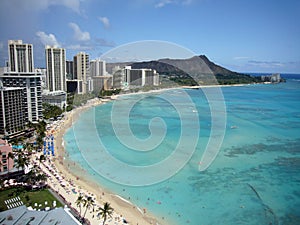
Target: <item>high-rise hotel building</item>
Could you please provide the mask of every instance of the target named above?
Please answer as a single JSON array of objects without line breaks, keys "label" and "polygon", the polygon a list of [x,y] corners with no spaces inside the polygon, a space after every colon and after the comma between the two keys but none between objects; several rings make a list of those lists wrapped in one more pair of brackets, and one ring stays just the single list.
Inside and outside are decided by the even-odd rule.
[{"label": "high-rise hotel building", "polygon": [[9,40],[8,43],[9,60],[9,64],[10,72],[27,72],[31,73],[34,72],[34,71],[33,49],[32,44],[26,44],[21,41],[23,40]]},{"label": "high-rise hotel building", "polygon": [[41,78],[41,74],[34,71],[33,48],[31,44],[25,44],[20,40],[15,41],[12,40],[8,41],[8,45],[9,63],[7,71],[0,75],[0,84],[1,82],[4,88],[12,87],[17,88],[22,88],[23,104],[23,111],[26,122],[37,122],[42,119],[42,97]]},{"label": "high-rise hotel building", "polygon": [[66,91],[66,62],[65,49],[61,48],[57,48],[49,46],[46,46],[45,53],[46,57],[47,79],[47,85],[50,92],[59,91]]},{"label": "high-rise hotel building", "polygon": [[73,73],[74,71],[74,80],[81,80],[83,84],[82,85],[82,92],[83,94],[87,93],[87,78],[89,75],[89,55],[83,52],[79,52],[76,56],[74,56],[73,64],[74,68]]},{"label": "high-rise hotel building", "polygon": [[23,108],[23,100],[24,102],[23,93],[23,88],[14,87],[4,88],[3,88],[0,83],[0,134],[9,135],[14,135],[12,134],[18,133],[24,130],[25,128],[26,123],[25,114]]},{"label": "high-rise hotel building", "polygon": [[106,74],[106,62],[102,60],[98,59],[94,60],[91,60],[90,63],[90,75],[91,77],[100,76],[105,76]]}]

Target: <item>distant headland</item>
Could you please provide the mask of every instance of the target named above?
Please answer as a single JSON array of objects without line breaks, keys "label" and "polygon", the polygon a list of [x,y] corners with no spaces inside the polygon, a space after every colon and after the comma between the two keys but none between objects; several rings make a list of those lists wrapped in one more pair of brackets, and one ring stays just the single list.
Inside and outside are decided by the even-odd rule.
[{"label": "distant headland", "polygon": [[195,56],[191,58],[185,59],[162,59],[149,61],[137,62],[107,63],[107,69],[109,73],[111,69],[117,66],[123,67],[128,65],[135,69],[140,69],[144,68],[156,70],[159,74],[161,83],[166,85],[171,82],[175,83],[179,85],[189,86],[206,85],[224,85],[243,84],[247,84],[269,82],[275,82],[275,83],[284,81],[280,76],[280,74],[276,74],[268,76],[253,76],[248,74],[235,72],[218,65],[209,60],[205,55]]}]

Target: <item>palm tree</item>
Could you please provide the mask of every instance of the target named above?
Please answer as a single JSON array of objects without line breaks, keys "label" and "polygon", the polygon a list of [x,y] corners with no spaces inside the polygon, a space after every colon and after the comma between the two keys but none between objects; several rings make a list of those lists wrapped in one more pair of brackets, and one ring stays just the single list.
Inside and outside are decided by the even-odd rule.
[{"label": "palm tree", "polygon": [[2,172],[2,164],[3,166],[2,161],[2,152],[0,151],[1,158],[0,163],[0,172]]},{"label": "palm tree", "polygon": [[24,155],[24,154],[20,149],[17,154],[17,163],[16,161],[18,170],[19,171],[20,166],[23,170],[24,168],[24,167],[29,165],[29,161],[28,157]]},{"label": "palm tree", "polygon": [[39,164],[40,166],[41,161],[47,160],[46,159],[45,155],[41,154],[43,155],[40,155],[39,160]]},{"label": "palm tree", "polygon": [[85,213],[84,213],[83,217],[85,217],[87,211],[94,203],[94,201],[91,196],[89,196],[85,199],[84,203],[84,207],[87,209],[85,209]]},{"label": "palm tree", "polygon": [[14,154],[11,152],[9,152],[7,157],[8,163],[8,168],[7,166],[8,170],[8,177],[9,175],[9,170],[10,166],[9,163],[10,159],[13,159],[14,161]]},{"label": "palm tree", "polygon": [[80,215],[81,217],[81,207],[85,200],[81,194],[80,193],[76,201],[77,208],[78,207],[79,207]]},{"label": "palm tree", "polygon": [[110,205],[111,204],[107,202],[106,201],[102,209],[101,206],[98,210],[99,212],[98,217],[100,214],[100,218],[101,217],[104,219],[103,224],[104,225],[108,217],[112,217],[113,209]]}]

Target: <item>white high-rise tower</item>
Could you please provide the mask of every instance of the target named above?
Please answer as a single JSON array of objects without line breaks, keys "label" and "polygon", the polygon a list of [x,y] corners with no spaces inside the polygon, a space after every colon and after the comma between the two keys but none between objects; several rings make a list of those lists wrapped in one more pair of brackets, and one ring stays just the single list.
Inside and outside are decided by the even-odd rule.
[{"label": "white high-rise tower", "polygon": [[45,52],[46,56],[47,77],[47,85],[50,92],[59,91],[66,91],[66,62],[65,49],[61,48],[57,48],[49,46],[46,46]]},{"label": "white high-rise tower", "polygon": [[29,73],[35,72],[34,71],[33,49],[32,44],[26,44],[21,41],[23,40],[9,40],[8,43],[9,60],[9,64],[10,72]]}]

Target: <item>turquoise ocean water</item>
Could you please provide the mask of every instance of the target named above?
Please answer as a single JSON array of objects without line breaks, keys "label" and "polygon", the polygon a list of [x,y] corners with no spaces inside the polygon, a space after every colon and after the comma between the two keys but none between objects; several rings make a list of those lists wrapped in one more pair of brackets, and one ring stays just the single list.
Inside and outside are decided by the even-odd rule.
[{"label": "turquoise ocean water", "polygon": [[[83,168],[86,178],[98,182],[102,186],[132,202],[142,209],[145,208],[167,224],[271,224],[300,224],[300,77],[295,79],[288,79],[287,82],[274,85],[253,85],[237,87],[222,87],[227,113],[227,121],[225,137],[219,153],[216,159],[206,171],[199,173],[198,166],[210,134],[211,116],[208,103],[201,90],[176,89],[153,94],[145,94],[143,99],[136,103],[131,110],[129,120],[132,131],[137,138],[146,138],[150,135],[149,122],[153,117],[159,117],[163,119],[167,128],[166,136],[160,145],[152,151],[144,152],[137,152],[125,146],[115,137],[115,133],[111,123],[111,113],[113,102],[102,105],[84,112],[71,129],[66,132],[64,139],[68,159],[75,162]],[[139,166],[154,164],[162,160],[172,153],[181,134],[179,116],[174,107],[164,100],[166,96],[182,108],[186,118],[197,111],[200,125],[199,138],[196,150],[184,168],[170,178],[160,183],[141,187],[135,187],[117,184],[108,180],[97,174],[85,160],[78,145],[78,141],[90,136],[93,131],[90,126],[90,122],[96,124],[97,135],[101,140],[106,151],[114,157],[129,164]],[[88,141],[83,144],[94,160],[93,163],[103,163],[103,157],[93,141]],[[182,97],[183,92],[188,94],[196,105],[188,106]],[[133,95],[120,98],[126,105],[133,101],[137,96]],[[191,133],[195,132],[198,128],[193,121],[187,121]],[[122,114],[114,120],[121,123],[129,119]],[[114,178],[114,171],[107,176]],[[131,173],[130,179],[136,179]],[[124,176],[127,171],[121,171]]]}]

